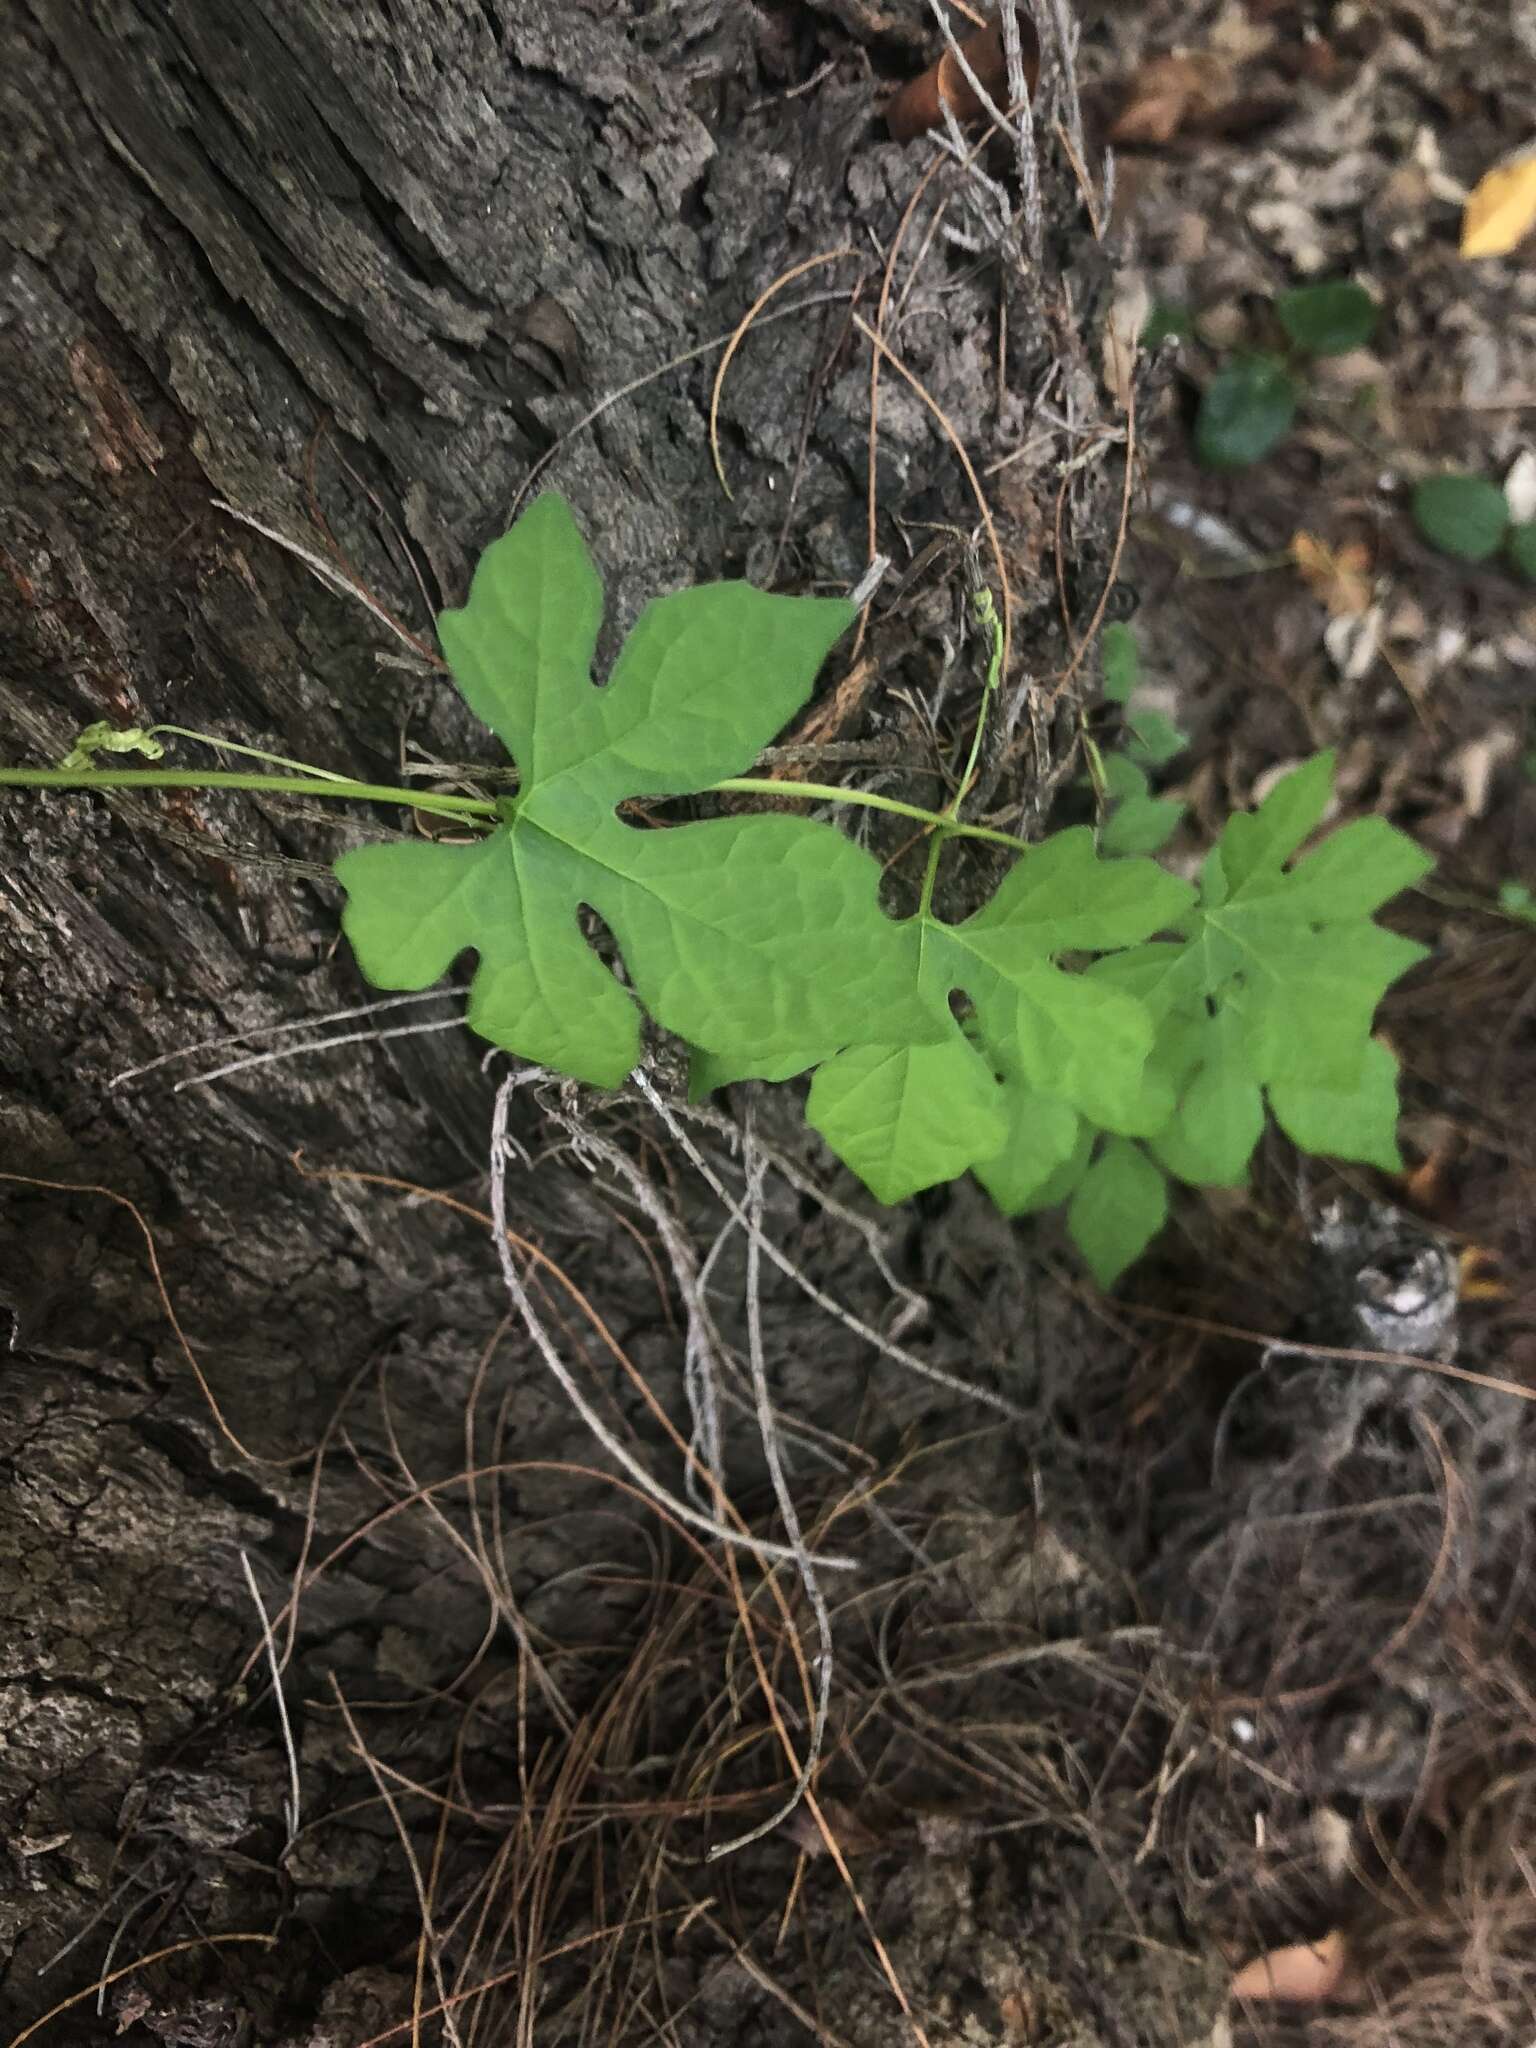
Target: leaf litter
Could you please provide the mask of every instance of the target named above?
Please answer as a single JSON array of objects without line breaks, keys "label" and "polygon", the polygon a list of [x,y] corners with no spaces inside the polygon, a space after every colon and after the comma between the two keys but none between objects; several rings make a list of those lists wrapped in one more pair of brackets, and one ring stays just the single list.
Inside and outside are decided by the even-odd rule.
[{"label": "leaf litter", "polygon": [[[1221,1354],[1214,1326],[1273,1330],[1272,1289],[1320,1316],[1332,1283],[1282,1277],[1321,1190],[1264,1148],[1249,1196],[1186,1221],[1209,1296],[1246,1304],[1150,1365],[1142,1415],[1154,1461],[1186,1428],[1190,1388],[1216,1369],[1241,1453],[1226,1477],[1243,1502],[1207,1553],[1171,1507],[1153,1522],[1178,1534],[1159,1572],[1172,1597],[1215,1621],[1207,1647],[1250,1706],[1233,1717],[1234,1769],[1274,1768],[1297,1792],[1256,1794],[1247,1849],[1228,1842],[1198,1896],[1247,1906],[1248,1929],[1231,1940],[1237,2040],[1363,2048],[1522,2041],[1536,2016],[1530,1841],[1535,1755],[1516,1700],[1530,1700],[1531,1529],[1530,1160],[1522,1136],[1536,1076],[1531,942],[1498,907],[1536,874],[1536,803],[1525,767],[1536,614],[1506,536],[1524,509],[1536,388],[1521,177],[1495,179],[1469,210],[1511,254],[1463,255],[1464,212],[1488,169],[1518,168],[1536,122],[1536,75],[1517,20],[1453,2],[1410,9],[1158,6],[1121,21],[1094,52],[1102,92],[1176,51],[1228,53],[1233,96],[1284,90],[1289,106],[1234,147],[1143,143],[1121,165],[1138,271],[1193,338],[1177,344],[1185,394],[1237,350],[1264,345],[1287,292],[1330,275],[1358,279],[1381,309],[1367,346],[1318,366],[1295,425],[1260,473],[1199,474],[1174,406],[1147,428],[1161,447],[1155,490],[1181,522],[1139,519],[1130,562],[1144,601],[1134,623],[1145,672],[1166,683],[1190,746],[1160,788],[1211,834],[1230,804],[1325,740],[1338,748],[1341,816],[1392,820],[1442,856],[1438,873],[1390,921],[1429,952],[1382,1011],[1383,1036],[1412,1073],[1401,1130],[1406,1162],[1434,1162],[1433,1178],[1348,1175],[1352,1203],[1369,1191],[1407,1207],[1428,1203],[1466,1259],[1457,1360],[1509,1387],[1425,1402],[1421,1375],[1376,1380],[1343,1415],[1349,1380],[1273,1357],[1260,1379]],[[1476,479],[1456,551],[1429,545],[1413,516],[1415,489],[1440,476]],[[1398,1221],[1389,1268],[1416,1271],[1415,1225]]]}]

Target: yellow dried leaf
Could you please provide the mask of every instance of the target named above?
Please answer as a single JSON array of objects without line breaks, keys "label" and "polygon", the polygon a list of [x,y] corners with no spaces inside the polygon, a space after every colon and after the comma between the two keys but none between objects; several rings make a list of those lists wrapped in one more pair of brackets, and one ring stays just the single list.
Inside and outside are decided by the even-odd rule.
[{"label": "yellow dried leaf", "polygon": [[1304,529],[1293,536],[1289,550],[1298,570],[1313,595],[1325,604],[1332,617],[1358,617],[1367,611],[1371,597],[1369,550],[1360,542],[1349,542],[1336,551]]},{"label": "yellow dried leaf", "polygon": [[1497,257],[1510,253],[1536,224],[1536,151],[1520,155],[1493,168],[1479,181],[1466,202],[1462,225],[1461,254],[1469,258]]},{"label": "yellow dried leaf", "polygon": [[1334,1929],[1316,1943],[1275,1949],[1245,1965],[1232,1979],[1231,1994],[1240,2001],[1319,2004],[1347,1989],[1347,1959],[1343,1935]]}]

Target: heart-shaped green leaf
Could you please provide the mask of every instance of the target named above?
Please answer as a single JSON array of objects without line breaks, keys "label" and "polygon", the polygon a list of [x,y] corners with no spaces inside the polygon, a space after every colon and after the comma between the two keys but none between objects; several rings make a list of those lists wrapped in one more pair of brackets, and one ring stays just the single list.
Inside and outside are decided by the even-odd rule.
[{"label": "heart-shaped green leaf", "polygon": [[1438,551],[1473,564],[1492,558],[1503,543],[1510,526],[1509,506],[1502,490],[1487,479],[1470,475],[1444,475],[1425,479],[1415,489],[1412,502],[1413,515],[1421,533]]},{"label": "heart-shaped green leaf", "polygon": [[1248,357],[1223,366],[1203,393],[1196,420],[1195,445],[1198,458],[1206,467],[1223,471],[1244,468],[1260,461],[1284,439],[1294,420],[1298,395],[1286,366],[1271,357]]},{"label": "heart-shaped green leaf", "polygon": [[1380,311],[1374,299],[1364,288],[1350,280],[1334,279],[1299,287],[1280,294],[1274,304],[1281,325],[1293,346],[1307,355],[1322,357],[1341,355],[1368,344],[1374,333]]}]

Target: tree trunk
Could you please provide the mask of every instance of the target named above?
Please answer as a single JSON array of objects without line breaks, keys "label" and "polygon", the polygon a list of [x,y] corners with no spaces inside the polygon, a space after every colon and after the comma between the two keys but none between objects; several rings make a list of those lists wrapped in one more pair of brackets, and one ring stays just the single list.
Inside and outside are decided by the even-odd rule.
[{"label": "tree trunk", "polygon": [[[609,586],[609,642],[656,590],[721,574],[845,588],[864,568],[868,350],[850,317],[875,318],[883,261],[926,157],[883,139],[875,81],[914,73],[935,51],[922,5],[741,6],[737,0],[20,0],[3,33],[3,602],[0,756],[50,764],[87,724],[172,723],[391,782],[407,749],[456,760],[481,743],[432,662],[431,613],[462,596],[476,551],[507,525],[536,462],[573,503]],[[519,1631],[624,1633],[636,1602],[572,1576],[641,1554],[636,1513],[595,1470],[604,1463],[522,1334],[496,1336],[506,1303],[489,1237],[472,1215],[326,1170],[393,1177],[482,1209],[491,1084],[462,1031],[386,1036],[420,1010],[338,1024],[364,1041],[174,1092],[185,1062],[122,1078],[167,1053],[366,1001],[339,938],[329,861],[346,845],[411,820],[244,796],[14,795],[1,804],[0,1301],[11,1317],[0,1424],[10,1485],[0,1515],[0,1818],[11,1875],[0,1904],[0,2018],[16,2031],[112,1969],[137,1965],[51,2026],[49,2040],[355,2043],[410,2019],[419,1903],[385,1803],[355,1750],[359,1719],[405,1777],[441,1782],[466,1703],[526,1674]],[[1045,199],[1056,270],[950,248],[922,211],[895,280],[917,280],[899,348],[979,462],[1019,454],[992,487],[1022,670],[1045,677],[1065,655],[1047,546],[1066,436],[1032,410],[1052,376],[1051,420],[1098,406],[1085,336],[1102,261],[1073,174],[1049,163]],[[1015,1238],[960,1195],[895,1231],[893,1255],[936,1306],[919,1343],[927,1360],[1043,1405],[1074,1310],[1021,1267]],[[513,1221],[593,1287],[663,1409],[679,1412],[681,1350],[650,1246],[531,1104],[518,1112],[539,1160],[513,1188]],[[788,1286],[767,1293],[777,1397],[807,1421],[897,1449],[903,1424],[958,1437],[987,1412],[904,1383]],[[831,679],[810,732],[903,759],[965,616],[957,556],[885,607],[863,668]],[[877,475],[883,548],[975,528],[977,507],[944,429],[888,367]],[[1120,474],[1108,442],[1065,489],[1069,603],[1083,623],[1103,592]],[[988,759],[993,796],[1026,818],[1052,767],[1053,729],[1019,697],[1012,752]],[[715,483],[706,427],[719,340],[790,266],[840,250],[779,293],[735,360],[718,418],[732,501]],[[1035,1505],[1026,1457],[997,1438],[961,1460],[978,1506],[1005,1519]],[[526,1468],[480,1495],[527,1619],[486,1610],[484,1535],[461,1475],[477,1458]],[[283,1820],[289,1767],[247,1568],[274,1627],[302,1768],[298,1839]],[[602,1399],[648,1458],[670,1456],[636,1389],[599,1356]],[[771,2041],[797,2037],[790,2009],[737,1972],[732,2021]],[[285,1604],[299,1575],[426,1483],[443,1493],[372,1528],[308,1584],[292,1634]],[[469,1743],[512,1798],[518,1745],[500,1724]],[[858,1239],[824,1218],[812,1268],[846,1275]],[[864,2031],[849,1998],[847,2038],[895,2038],[896,2004],[882,1988]],[[709,2005],[708,1915],[694,1929],[695,2034]],[[984,189],[960,183],[947,221],[975,243]],[[853,1303],[878,1318],[887,1296],[861,1266]],[[409,1813],[423,1859],[439,1814]]]}]

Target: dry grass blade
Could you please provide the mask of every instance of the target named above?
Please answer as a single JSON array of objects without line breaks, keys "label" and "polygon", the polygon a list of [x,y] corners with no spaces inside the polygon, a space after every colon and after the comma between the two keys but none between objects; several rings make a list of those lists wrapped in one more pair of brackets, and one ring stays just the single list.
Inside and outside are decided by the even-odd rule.
[{"label": "dry grass blade", "polygon": [[[614,406],[660,378],[701,359],[728,345],[742,330],[739,324],[673,357],[662,364],[611,390],[592,408],[564,431],[532,466],[513,498],[508,514],[509,522],[543,473],[578,434],[584,432]],[[849,298],[847,289],[812,294],[795,304],[759,315],[759,324],[767,324]]]},{"label": "dry grass blade", "polygon": [[1010,668],[1013,599],[1006,564],[989,501],[964,442],[943,408],[888,343],[856,313],[853,322],[884,360],[888,361],[931,413],[954,448],[977,504],[980,521],[985,531],[999,582],[1002,653],[999,676],[1005,682]]},{"label": "dry grass blade", "polygon": [[269,1469],[291,1470],[313,1456],[312,1449],[275,1459],[250,1449],[229,1425],[183,1329],[163,1277],[155,1235],[141,1210],[130,1199],[105,1186],[68,1182],[0,1170],[0,1181],[60,1194],[98,1196],[129,1213],[144,1242],[155,1290],[182,1355],[217,1428],[241,1458]]},{"label": "dry grass blade", "polygon": [[112,1984],[176,1955],[212,1946],[258,1944],[268,1948],[276,1946],[276,1937],[266,1933],[232,1932],[199,1936],[172,1944],[142,1956],[105,1974],[82,1990],[61,2001],[9,2039],[6,2048],[19,2048],[62,2014],[103,1991]]},{"label": "dry grass blade", "polygon": [[747,333],[779,291],[814,268],[859,255],[856,249],[846,246],[807,258],[776,277],[758,297],[728,339],[712,385],[708,414],[708,440],[717,477],[727,500],[733,497],[725,472],[718,439],[718,419],[720,396],[732,361]]},{"label": "dry grass blade", "polygon": [[224,500],[213,499],[213,508],[226,514],[274,543],[304,563],[322,584],[335,593],[356,599],[417,656],[433,669],[444,670],[447,664],[429,646],[406,628],[353,576],[274,527]]}]

